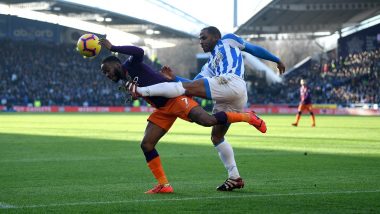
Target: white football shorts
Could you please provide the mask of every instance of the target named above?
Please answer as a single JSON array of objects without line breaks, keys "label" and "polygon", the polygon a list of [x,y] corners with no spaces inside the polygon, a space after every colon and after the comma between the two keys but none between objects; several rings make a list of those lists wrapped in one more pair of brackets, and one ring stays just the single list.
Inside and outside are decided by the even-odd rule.
[{"label": "white football shorts", "polygon": [[213,112],[214,113],[222,111],[239,112],[243,112],[245,106],[247,102],[247,92],[246,83],[243,79],[238,76],[230,73],[225,75],[212,77],[205,77],[208,82],[212,100],[214,101],[214,105]]}]

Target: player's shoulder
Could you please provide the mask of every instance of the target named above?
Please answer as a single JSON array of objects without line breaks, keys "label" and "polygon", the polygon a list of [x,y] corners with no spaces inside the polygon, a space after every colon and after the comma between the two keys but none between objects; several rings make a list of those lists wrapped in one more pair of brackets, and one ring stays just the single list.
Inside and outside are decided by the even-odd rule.
[{"label": "player's shoulder", "polygon": [[225,44],[229,45],[233,47],[237,47],[241,49],[244,48],[244,40],[240,37],[235,34],[231,33],[228,34],[226,34],[221,38],[221,42],[222,40],[223,44]]},{"label": "player's shoulder", "polygon": [[244,43],[244,40],[240,37],[238,35],[231,33],[227,33],[229,34],[225,34],[221,39],[223,41],[233,40],[238,42],[242,44]]}]

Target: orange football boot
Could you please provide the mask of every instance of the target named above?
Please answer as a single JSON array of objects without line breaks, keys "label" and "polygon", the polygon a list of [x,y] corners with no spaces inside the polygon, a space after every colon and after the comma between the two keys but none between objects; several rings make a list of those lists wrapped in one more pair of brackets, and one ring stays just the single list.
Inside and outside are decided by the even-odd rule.
[{"label": "orange football boot", "polygon": [[173,187],[169,184],[159,184],[157,185],[153,188],[145,192],[146,194],[150,194],[165,193],[173,193],[174,191]]},{"label": "orange football boot", "polygon": [[250,111],[252,112],[249,112],[250,116],[251,117],[249,122],[248,123],[253,126],[258,130],[263,133],[264,133],[268,130],[267,129],[265,122],[260,118],[256,115],[254,111]]}]

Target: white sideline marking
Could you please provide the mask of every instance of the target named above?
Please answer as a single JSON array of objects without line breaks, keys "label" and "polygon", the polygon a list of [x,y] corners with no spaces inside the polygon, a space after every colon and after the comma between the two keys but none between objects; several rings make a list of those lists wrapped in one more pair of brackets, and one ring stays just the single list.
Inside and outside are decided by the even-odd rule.
[{"label": "white sideline marking", "polygon": [[2,202],[0,202],[0,209],[5,209],[14,208],[18,208],[14,206],[13,205]]},{"label": "white sideline marking", "polygon": [[192,197],[182,198],[160,199],[134,200],[110,201],[102,201],[84,202],[62,203],[43,204],[31,205],[17,206],[5,204],[0,202],[0,209],[10,209],[33,208],[49,207],[68,206],[92,205],[105,204],[113,204],[132,203],[149,202],[172,201],[185,201],[194,200],[217,199],[241,198],[271,197],[296,196],[318,195],[341,194],[345,194],[368,193],[380,193],[380,188],[379,190],[375,190],[353,191],[347,191],[325,192],[303,193],[281,193],[277,194],[257,195],[252,194],[232,195],[219,196],[205,197]]}]

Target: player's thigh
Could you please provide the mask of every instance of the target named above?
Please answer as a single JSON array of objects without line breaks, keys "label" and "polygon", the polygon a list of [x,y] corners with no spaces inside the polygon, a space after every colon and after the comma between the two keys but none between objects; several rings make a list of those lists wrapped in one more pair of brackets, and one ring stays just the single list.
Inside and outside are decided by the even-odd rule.
[{"label": "player's thigh", "polygon": [[216,113],[221,111],[230,112],[243,112],[247,102],[248,98],[247,94],[245,93],[240,96],[235,98],[236,99],[228,100],[219,100],[214,102],[213,110],[212,113]]},{"label": "player's thigh", "polygon": [[301,112],[305,110],[305,105],[304,104],[300,104],[298,107],[298,112]]},{"label": "player's thigh", "polygon": [[190,97],[186,96],[178,96],[180,97],[173,98],[167,103],[165,109],[162,110],[166,112],[166,114],[183,119],[188,121],[190,120],[188,116],[192,109],[200,105]]},{"label": "player's thigh", "polygon": [[145,152],[151,151],[162,137],[163,136],[165,135],[167,131],[154,123],[149,121],[147,127],[146,127],[143,139],[141,143],[141,146]]},{"label": "player's thigh", "polygon": [[307,106],[307,110],[310,112],[314,111],[313,110],[312,105],[310,104],[308,105]]},{"label": "player's thigh", "polygon": [[194,107],[199,106],[197,102],[196,102],[191,98],[187,96],[181,96],[173,98],[169,99],[169,100],[164,107],[157,109],[152,113],[148,119],[151,122],[162,128],[167,131],[169,130],[175,121],[178,117],[185,120],[189,121],[190,119],[188,117],[189,113]]},{"label": "player's thigh", "polygon": [[188,118],[192,121],[200,125],[209,127],[210,126],[217,124],[217,122],[216,118],[205,111],[202,107],[198,106],[192,108],[188,115]]},{"label": "player's thigh", "polygon": [[208,99],[208,84],[206,79],[202,78],[200,79],[198,79],[191,82],[183,82],[182,84],[186,91],[185,92],[186,95],[191,96],[195,96],[204,98]]},{"label": "player's thigh", "polygon": [[161,128],[167,132],[171,127],[175,121],[177,117],[169,112],[168,112],[166,108],[162,108],[164,109],[157,109],[149,116],[148,121],[152,123]]},{"label": "player's thigh", "polygon": [[309,104],[301,104],[299,107],[298,111],[312,111],[312,106]]}]

